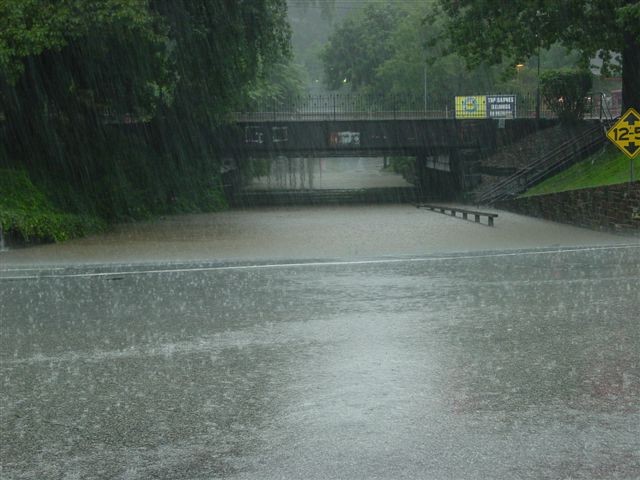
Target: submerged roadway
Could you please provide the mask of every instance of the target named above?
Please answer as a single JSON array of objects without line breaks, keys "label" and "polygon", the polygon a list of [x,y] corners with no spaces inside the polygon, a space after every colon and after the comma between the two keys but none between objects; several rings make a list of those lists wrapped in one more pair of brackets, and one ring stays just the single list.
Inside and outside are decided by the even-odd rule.
[{"label": "submerged roadway", "polygon": [[579,478],[635,479],[640,477],[640,330],[636,316],[640,308],[640,244],[636,239],[609,235],[500,212],[495,229],[403,205],[396,206],[264,209],[178,217],[118,229],[103,236],[0,253],[0,479],[205,479],[222,478],[245,479],[502,479]]}]

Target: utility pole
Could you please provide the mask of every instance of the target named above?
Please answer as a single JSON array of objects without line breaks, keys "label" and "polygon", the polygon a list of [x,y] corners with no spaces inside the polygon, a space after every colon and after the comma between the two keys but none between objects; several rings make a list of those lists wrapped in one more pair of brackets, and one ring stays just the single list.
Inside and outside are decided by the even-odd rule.
[{"label": "utility pole", "polygon": [[536,112],[535,116],[537,122],[540,118],[540,105],[541,101],[540,86],[540,45],[538,42],[537,61],[537,80],[536,103]]},{"label": "utility pole", "polygon": [[424,72],[424,113],[426,119],[427,113],[427,66],[426,61],[425,59]]}]

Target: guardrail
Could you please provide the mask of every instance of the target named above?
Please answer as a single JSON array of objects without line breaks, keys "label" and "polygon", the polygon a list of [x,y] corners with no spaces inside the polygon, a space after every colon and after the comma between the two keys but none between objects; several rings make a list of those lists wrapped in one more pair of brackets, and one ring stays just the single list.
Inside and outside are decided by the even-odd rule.
[{"label": "guardrail", "polygon": [[464,209],[456,207],[420,203],[416,205],[416,208],[426,208],[432,211],[437,211],[443,214],[449,214],[450,216],[457,217],[458,212],[462,214],[462,219],[467,220],[469,215],[473,215],[474,217],[475,223],[481,223],[481,217],[487,217],[487,226],[494,226],[494,219],[498,217],[498,214],[473,210]]}]

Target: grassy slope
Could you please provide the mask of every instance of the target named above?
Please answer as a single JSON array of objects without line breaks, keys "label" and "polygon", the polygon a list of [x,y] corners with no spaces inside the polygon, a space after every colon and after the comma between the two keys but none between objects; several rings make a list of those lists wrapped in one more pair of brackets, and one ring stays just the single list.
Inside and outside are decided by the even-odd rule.
[{"label": "grassy slope", "polygon": [[[540,195],[559,192],[628,182],[630,178],[630,160],[613,145],[608,145],[604,151],[599,152],[553,177],[544,181],[525,192],[521,197]],[[640,155],[634,159],[634,181],[640,180]]]}]

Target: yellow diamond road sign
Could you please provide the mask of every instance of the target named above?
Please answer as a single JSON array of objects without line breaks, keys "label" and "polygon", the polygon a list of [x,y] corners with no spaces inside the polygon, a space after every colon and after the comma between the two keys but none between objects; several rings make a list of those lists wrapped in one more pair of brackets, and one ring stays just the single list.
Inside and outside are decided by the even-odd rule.
[{"label": "yellow diamond road sign", "polygon": [[630,158],[632,159],[640,153],[640,114],[632,108],[629,108],[613,126],[607,133],[607,137]]}]

